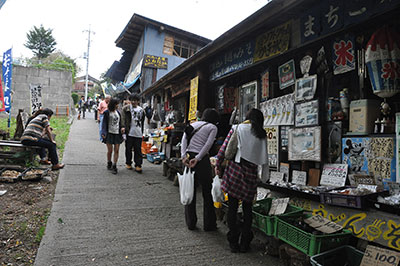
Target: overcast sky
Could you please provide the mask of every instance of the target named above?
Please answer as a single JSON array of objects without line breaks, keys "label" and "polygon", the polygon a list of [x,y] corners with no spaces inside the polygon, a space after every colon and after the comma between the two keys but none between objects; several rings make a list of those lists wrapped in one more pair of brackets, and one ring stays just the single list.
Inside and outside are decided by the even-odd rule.
[{"label": "overcast sky", "polygon": [[26,33],[35,26],[43,25],[47,29],[53,29],[53,36],[56,40],[57,44],[56,48],[75,59],[82,70],[78,75],[86,75],[86,60],[82,58],[87,49],[88,34],[84,31],[90,29],[96,33],[91,36],[91,44],[89,62],[89,75],[99,79],[101,73],[106,72],[113,62],[120,59],[123,50],[115,46],[115,41],[129,21],[134,13],[144,16],[149,18],[213,40],[246,18],[265,5],[269,0],[134,0],[115,0],[109,1],[99,0],[7,0],[0,10],[0,55],[13,46],[13,57],[33,57],[32,52],[23,45],[26,41]]}]

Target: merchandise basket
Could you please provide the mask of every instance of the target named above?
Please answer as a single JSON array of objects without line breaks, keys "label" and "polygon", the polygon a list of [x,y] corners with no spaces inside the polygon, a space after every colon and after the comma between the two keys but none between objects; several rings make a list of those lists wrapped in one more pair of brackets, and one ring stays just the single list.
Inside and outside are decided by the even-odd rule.
[{"label": "merchandise basket", "polygon": [[[267,198],[256,202],[253,207],[253,221],[252,226],[258,229],[263,232],[268,236],[273,236],[274,234],[275,221],[276,216],[269,216],[268,214],[271,207],[272,202],[273,198]],[[303,214],[303,209],[290,204],[289,203],[284,214],[278,215],[278,217],[293,216],[299,216]]]},{"label": "merchandise basket", "polygon": [[346,245],[341,247],[330,250],[311,257],[310,261],[313,266],[359,266],[362,260],[364,253],[360,251],[349,245]]},{"label": "merchandise basket", "polygon": [[[275,236],[285,242],[296,248],[307,255],[312,256],[331,249],[344,245],[348,244],[349,241],[352,234],[350,230],[344,229],[339,233],[316,235],[305,231],[289,223],[293,221],[298,217],[277,217],[275,225]],[[304,219],[310,217],[310,215],[303,215]]]}]

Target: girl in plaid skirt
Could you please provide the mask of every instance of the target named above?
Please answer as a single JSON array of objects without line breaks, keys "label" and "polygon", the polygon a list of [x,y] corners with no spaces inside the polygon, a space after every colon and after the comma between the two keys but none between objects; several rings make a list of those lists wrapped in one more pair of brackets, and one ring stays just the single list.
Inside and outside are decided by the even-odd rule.
[{"label": "girl in plaid skirt", "polygon": [[[222,180],[222,188],[228,195],[229,206],[227,219],[229,230],[227,237],[232,252],[247,252],[250,247],[250,243],[253,238],[253,234],[251,230],[252,220],[252,203],[256,193],[258,180],[257,173],[258,166],[267,163],[267,152],[266,133],[263,127],[263,122],[264,118],[262,112],[257,109],[251,109],[246,116],[246,121],[237,126],[238,149],[234,160],[229,160],[224,172]],[[221,164],[224,158],[225,150],[234,131],[232,128],[217,155],[216,168],[217,175],[221,172]],[[243,200],[242,201],[244,223],[241,231],[236,221],[239,200]]]}]

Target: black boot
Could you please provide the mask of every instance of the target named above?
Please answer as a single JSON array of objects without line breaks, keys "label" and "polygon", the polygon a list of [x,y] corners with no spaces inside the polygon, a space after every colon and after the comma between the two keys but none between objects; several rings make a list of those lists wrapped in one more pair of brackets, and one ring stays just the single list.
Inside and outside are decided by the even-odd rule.
[{"label": "black boot", "polygon": [[112,167],[112,174],[117,174],[118,172],[116,165],[117,164],[113,164]]},{"label": "black boot", "polygon": [[107,163],[107,168],[108,170],[112,170],[112,162],[110,161],[108,162]]},{"label": "black boot", "polygon": [[241,253],[245,253],[249,251],[250,249],[250,244],[254,236],[251,230],[250,231],[244,232],[242,232],[240,243],[240,251]]},{"label": "black boot", "polygon": [[227,239],[229,243],[230,249],[232,253],[236,253],[240,251],[239,241],[240,233],[241,232],[237,232],[229,231],[227,234]]}]

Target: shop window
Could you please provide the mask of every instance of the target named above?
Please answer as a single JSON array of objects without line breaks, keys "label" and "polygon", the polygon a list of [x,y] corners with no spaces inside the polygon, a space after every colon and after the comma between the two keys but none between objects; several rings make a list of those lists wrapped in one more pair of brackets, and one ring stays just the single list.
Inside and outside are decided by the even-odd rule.
[{"label": "shop window", "polygon": [[173,37],[169,35],[166,35],[164,42],[163,53],[165,54],[172,55],[184,58],[188,58],[190,57],[197,52],[198,48],[197,46],[186,41]]}]

